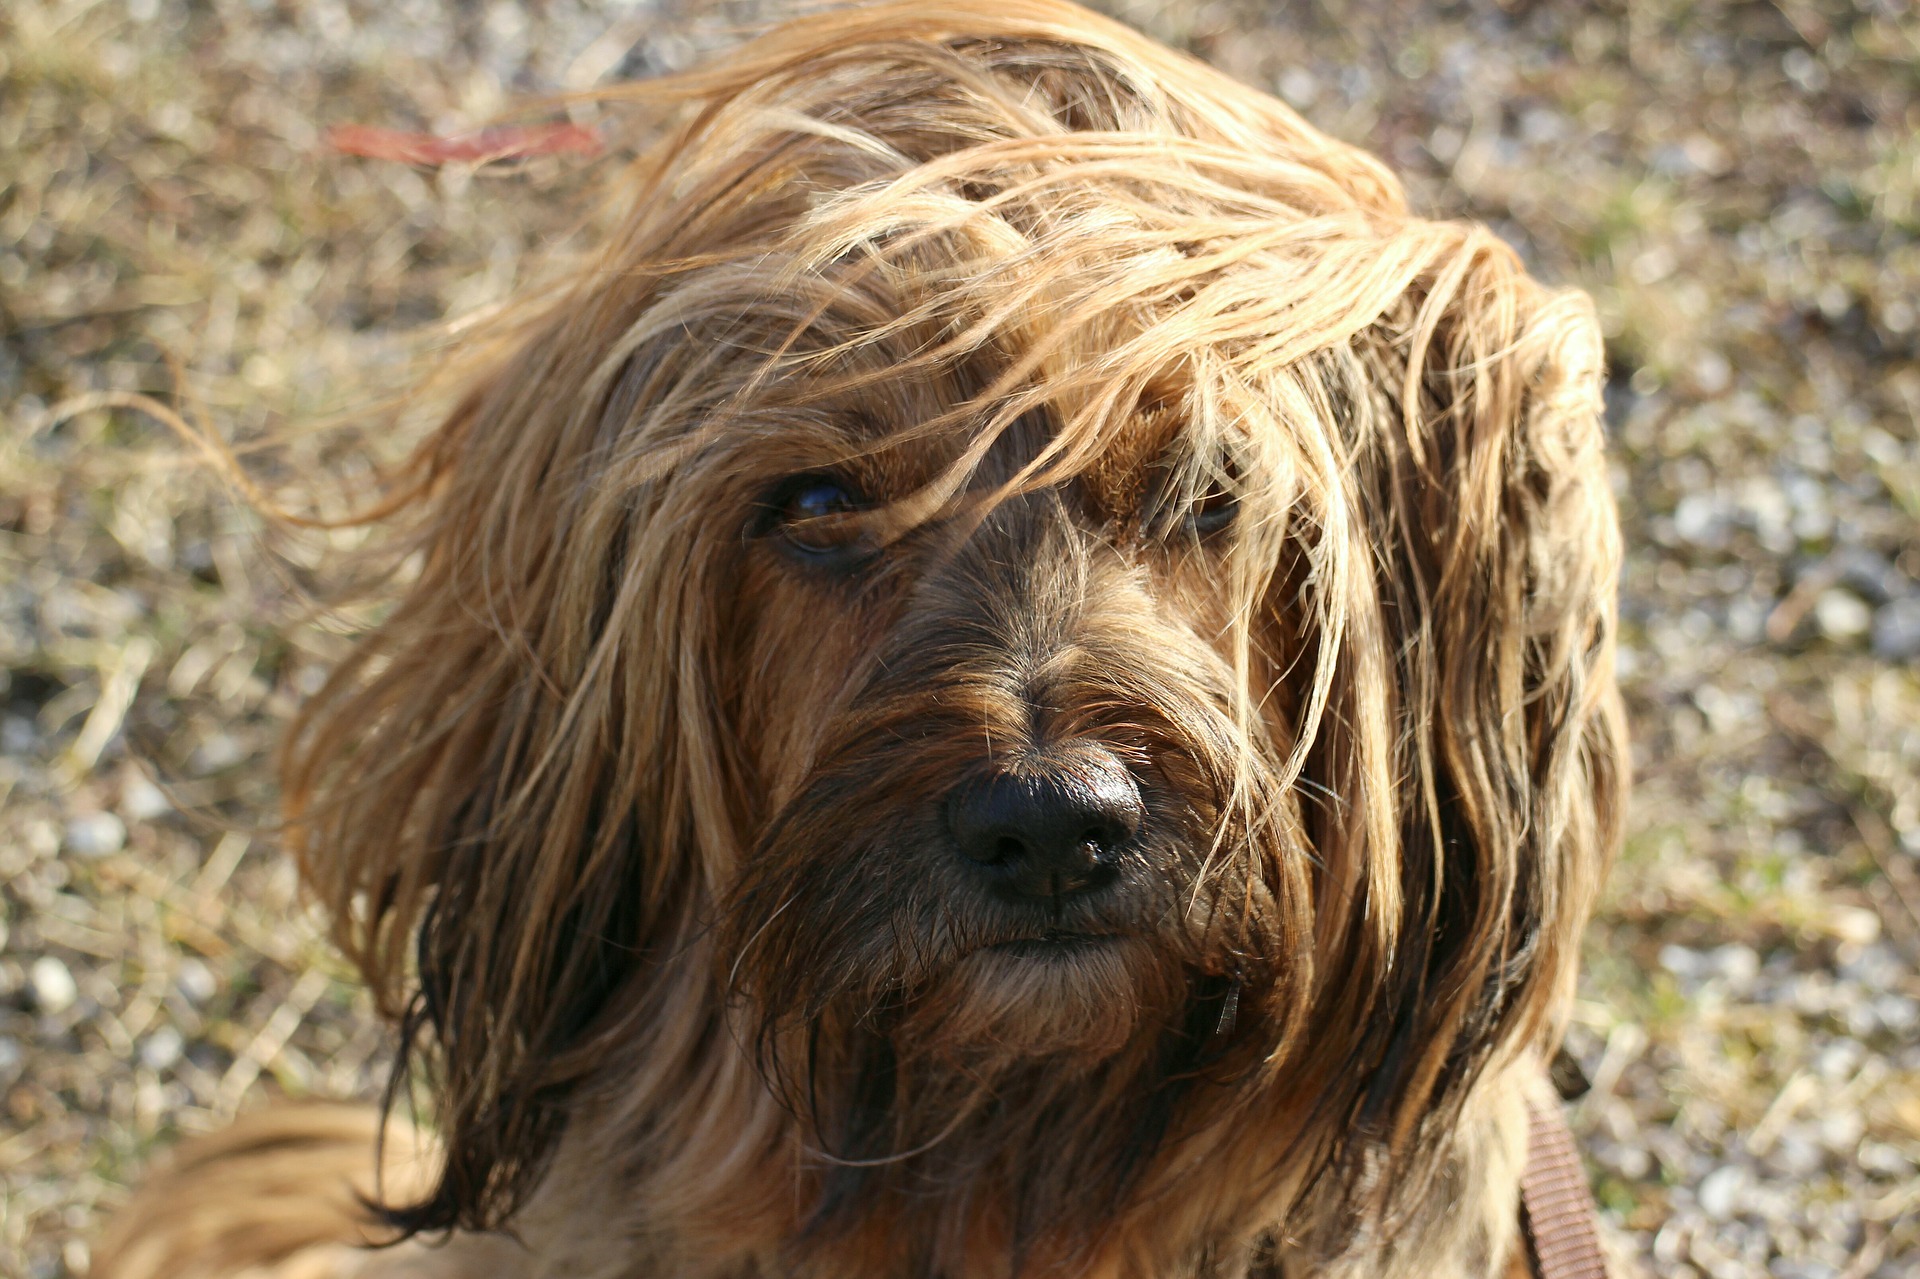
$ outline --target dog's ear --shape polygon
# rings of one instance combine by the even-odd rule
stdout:
[[[525,1197],[562,1131],[572,1088],[604,1063],[610,1041],[641,1019],[668,1020],[643,1001],[668,994],[646,974],[685,954],[705,885],[701,839],[724,842],[732,820],[706,670],[715,573],[740,532],[682,506],[646,433],[712,346],[666,340],[605,356],[628,315],[596,315],[593,298],[539,316],[469,362],[485,370],[419,456],[401,517],[416,576],[297,719],[282,761],[290,837],[306,878],[385,1013],[403,1026],[401,1081],[410,1053],[429,1066],[432,1118],[447,1159],[439,1184],[425,1203],[390,1207],[394,1223],[410,1230],[497,1226]]]
[[[1551,1049],[1570,1005],[1581,935],[1619,835],[1627,781],[1622,715],[1612,671],[1620,545],[1600,426],[1602,347],[1591,305],[1581,293],[1545,291],[1525,276],[1514,253],[1481,228],[1438,227],[1448,240],[1398,304],[1327,365],[1345,367],[1345,517],[1321,522],[1347,542],[1345,575],[1324,573],[1305,592],[1338,590],[1339,634],[1314,663],[1330,691],[1304,775],[1331,797],[1314,819],[1325,863],[1345,877],[1324,905],[1347,920],[1323,982],[1323,1000],[1370,1011],[1343,1067],[1363,1084],[1348,1117],[1396,1149],[1455,1107],[1489,1061]]]

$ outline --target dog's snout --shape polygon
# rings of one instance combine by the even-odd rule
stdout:
[[[1077,746],[1058,750],[1014,768],[1000,769],[956,788],[948,802],[948,823],[963,856],[976,865],[996,889],[1012,896],[1055,899],[1096,889],[1117,879],[1117,853],[1140,829],[1145,814],[1138,786],[1121,760],[1099,747]]]

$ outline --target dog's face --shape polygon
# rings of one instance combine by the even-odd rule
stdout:
[[[900,1052],[958,1053],[973,1065],[1059,1055],[1069,1070],[1103,1061],[1185,1014],[1193,990],[1208,989],[1216,1022],[1227,993],[1245,981],[1272,986],[1289,926],[1279,904],[1304,890],[1304,840],[1245,801],[1272,788],[1286,760],[1271,716],[1244,716],[1223,567],[1240,535],[1242,471],[1214,440],[1193,441],[1160,415],[1125,423],[1091,469],[1022,484],[1019,476],[1060,434],[1037,410],[1006,425],[939,514],[902,528],[901,507],[937,484],[954,461],[925,446],[864,456],[848,441],[801,473],[765,475],[760,506],[748,510],[732,676],[756,796],[740,883],[727,897],[722,955],[741,993],[777,1020],[804,1026],[821,1017],[889,1037]],[[1276,654],[1264,643],[1256,663],[1271,680]],[[821,445],[818,430],[802,433],[795,452]],[[927,417],[962,406],[926,404]]]
[[[1273,517],[1255,449],[1179,428],[1177,412],[1162,406],[1131,415],[1056,478],[1043,457],[1063,436],[1058,420],[1036,407],[1005,422],[940,505],[908,523],[901,509],[942,484],[981,426],[959,421],[947,446],[863,449],[856,414],[847,440],[809,425],[774,457],[835,445],[799,472],[760,474],[761,502],[749,511],[725,687],[735,691],[754,804],[741,824],[752,840],[722,906],[718,954],[762,1054],[835,1161],[873,1161],[936,1143],[917,1162],[992,1160],[1038,1174],[1047,1149],[1081,1160],[1093,1153],[1057,1130],[1082,1124],[1089,1091],[1102,1095],[1113,1144],[1097,1142],[1108,1169],[1154,1092],[1174,1075],[1242,1070],[1266,1056],[1310,1002],[1311,847],[1295,804],[1262,810],[1280,791],[1292,738],[1280,707],[1249,708],[1246,688],[1276,688],[1288,638],[1235,625],[1259,601],[1234,597],[1229,570]],[[910,422],[968,410],[965,400],[917,405]]]
[[[502,324],[418,467],[418,582],[309,710],[288,756],[291,801],[307,871],[387,1006],[434,1037],[448,1172],[414,1225],[490,1224],[525,1198],[573,1115],[602,1116],[604,1157],[675,1206],[658,1211],[776,1249],[858,1234],[897,1264],[937,1271],[983,1246],[1066,1260],[1142,1212],[1231,1235],[1307,1196],[1374,1208],[1433,1174],[1449,1124],[1481,1070],[1547,1043],[1568,997],[1576,937],[1615,833],[1621,786],[1610,654],[1616,541],[1597,435],[1598,338],[1582,299],[1540,291],[1484,230],[1412,220],[1375,163],[1310,131],[1284,108],[1065,5],[1033,3],[993,17],[918,4],[810,20],[750,47],[734,67],[635,92],[698,101],[632,173],[630,213],[597,259]],[[789,1187],[775,1208],[739,1208],[753,1178]]]

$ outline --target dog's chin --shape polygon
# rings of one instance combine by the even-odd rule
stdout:
[[[1089,1067],[1115,1056],[1133,1042],[1145,1024],[1163,1016],[1174,995],[1165,960],[1143,938],[1115,935],[1059,934],[1005,942],[977,949],[959,959],[925,994],[900,1029],[910,1043],[925,1053],[955,1056],[977,1066],[983,1057],[1004,1059],[1061,1058]]]

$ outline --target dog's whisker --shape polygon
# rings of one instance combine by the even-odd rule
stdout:
[[[782,914],[799,899],[797,893],[785,900],[768,915],[765,920],[743,946],[738,949],[729,973],[727,986],[731,989],[737,987],[740,968],[747,958],[753,947],[777,921]]]

